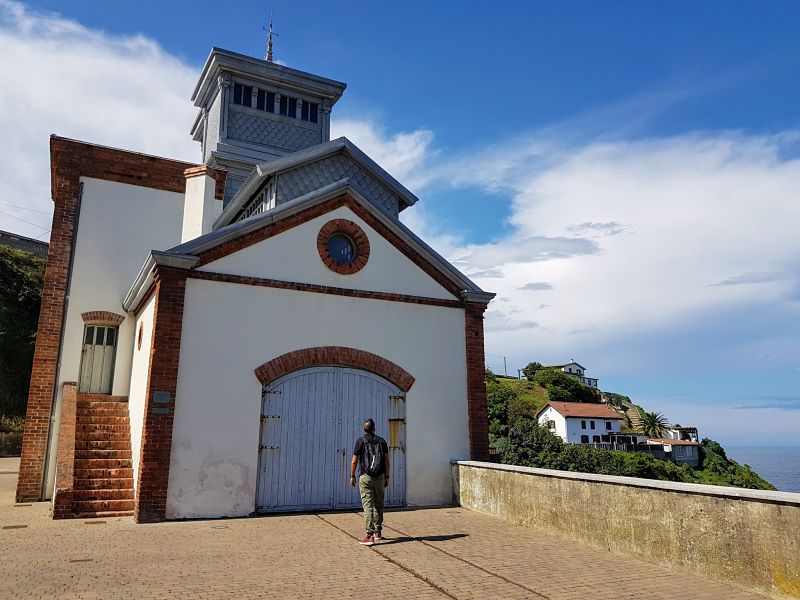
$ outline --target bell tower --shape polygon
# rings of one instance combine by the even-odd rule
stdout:
[[[228,171],[224,196],[225,205],[232,198],[256,165],[330,140],[330,111],[346,89],[346,84],[263,60],[213,47],[191,98],[199,110],[191,132],[193,139],[202,143],[203,164]]]

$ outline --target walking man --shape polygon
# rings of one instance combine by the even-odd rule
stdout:
[[[351,487],[356,485],[356,465],[360,464],[359,490],[365,517],[366,531],[366,537],[359,540],[360,544],[370,546],[383,539],[382,530],[385,487],[389,484],[390,465],[388,447],[386,440],[375,434],[375,422],[370,418],[363,423],[365,435],[357,440],[351,461],[350,478]]]

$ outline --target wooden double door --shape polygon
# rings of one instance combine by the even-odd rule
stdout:
[[[355,508],[361,506],[358,488],[349,486],[349,469],[355,442],[363,433],[363,421],[371,417],[376,422],[376,433],[388,441],[391,464],[391,476],[385,499],[387,506],[404,506],[406,501],[405,438],[405,396],[400,389],[381,377],[363,370],[332,366],[303,369],[289,374],[263,387],[259,459],[258,487],[256,504],[258,512],[275,512]]]

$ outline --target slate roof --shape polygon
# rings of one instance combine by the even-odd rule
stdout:
[[[399,201],[398,211],[417,203],[418,198],[349,140],[345,136],[286,155],[286,156],[258,164],[227,205],[213,226],[217,228],[230,224],[260,189],[269,177],[295,169],[301,166],[317,162],[338,153],[344,154],[370,175]]]

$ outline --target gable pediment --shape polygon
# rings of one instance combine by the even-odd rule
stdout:
[[[260,279],[259,284],[290,289],[322,290],[331,294],[344,289],[368,291],[386,300],[393,300],[393,296],[404,296],[404,301],[429,300],[446,305],[460,305],[464,302],[488,303],[494,295],[484,291],[428,246],[404,225],[381,211],[348,180],[342,180],[268,211],[219,229],[164,252],[152,252],[124,301],[126,310],[135,305],[152,280],[152,269],[159,264],[195,271],[207,278],[219,276],[220,280],[230,277]],[[320,253],[318,237],[326,224],[341,219],[351,221],[367,235],[370,245],[369,260],[359,271],[344,275],[328,268]]]
[[[397,219],[399,212],[418,201],[413,194],[345,137],[334,140],[258,165],[227,206],[214,226],[221,227],[276,207],[345,179],[357,186],[365,198],[390,217]]]

